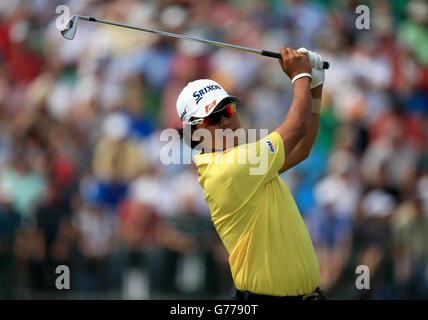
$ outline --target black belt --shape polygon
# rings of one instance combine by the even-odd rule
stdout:
[[[318,286],[314,292],[307,294],[296,296],[273,296],[267,295],[257,294],[247,291],[236,290],[235,297],[236,300],[257,300],[261,301],[262,300],[276,300],[280,301],[289,300],[293,300],[297,301],[304,300],[326,300],[322,290]]]

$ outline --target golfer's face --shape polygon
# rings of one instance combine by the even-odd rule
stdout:
[[[204,126],[203,124],[198,124],[197,127],[199,129],[205,129],[209,131],[211,139],[211,141],[204,141],[204,149],[209,150],[215,151],[224,150],[238,145],[239,140],[237,135],[235,131],[241,127],[241,125],[237,113],[235,113],[229,117],[225,116],[221,116],[219,122],[215,124],[211,125]]]

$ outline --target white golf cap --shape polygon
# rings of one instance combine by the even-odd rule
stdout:
[[[202,118],[207,116],[212,113],[217,105],[224,99],[229,98],[236,101],[241,101],[238,97],[229,95],[217,82],[207,79],[201,79],[199,80],[193,81],[187,84],[178,97],[176,106],[178,114],[184,125],[186,125],[192,117]]]

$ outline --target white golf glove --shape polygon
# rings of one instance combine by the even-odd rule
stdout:
[[[310,83],[310,89],[312,89],[324,83],[325,76],[325,72],[323,68],[324,61],[322,57],[318,53],[310,51],[305,48],[300,48],[296,51],[302,54],[306,54],[311,64],[312,68],[311,75],[312,75],[312,79]]]

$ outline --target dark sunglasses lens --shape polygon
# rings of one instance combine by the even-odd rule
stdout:
[[[224,116],[229,117],[233,116],[236,112],[236,107],[234,103],[231,103],[229,104],[224,108],[222,112]]]
[[[234,103],[229,103],[225,108],[218,112],[214,112],[207,117],[204,118],[204,125],[206,126],[218,124],[220,121],[222,116],[229,118],[235,114],[236,112],[236,107]]]
[[[214,125],[218,123],[221,119],[221,113],[213,113],[207,117],[204,118],[204,124],[205,126]]]

